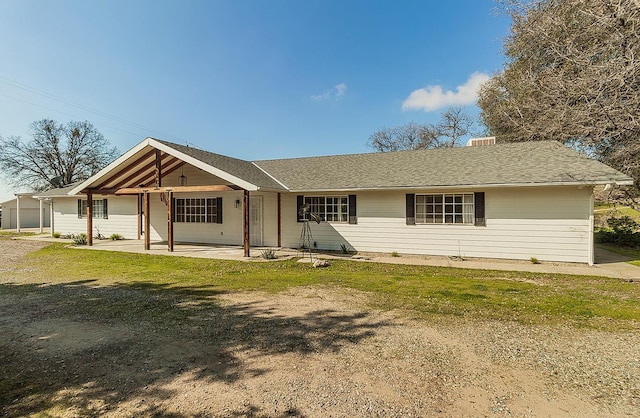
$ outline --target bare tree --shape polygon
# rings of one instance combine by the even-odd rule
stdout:
[[[461,138],[469,134],[474,124],[471,118],[465,113],[461,107],[453,107],[441,113],[441,120],[436,124],[417,124],[413,122],[400,126],[389,128],[384,127],[373,133],[369,138],[367,145],[377,151],[381,152],[452,147],[458,145]]]
[[[55,177],[60,177],[63,184],[68,184],[85,179],[94,174],[119,155],[117,148],[111,147],[108,141],[88,122],[70,122],[65,125],[60,124],[52,120],[44,119],[31,123],[31,140],[25,142],[19,137],[13,136],[6,138],[0,137],[0,165],[5,180],[14,187],[26,187],[38,192],[52,187],[50,180]]]
[[[505,43],[505,52],[508,61],[503,71],[495,76],[481,88],[478,103],[484,123],[498,139],[507,141],[556,140],[573,145],[635,178],[636,185],[640,185],[640,41],[640,2],[635,0],[505,0],[501,3],[513,19],[512,31]]]

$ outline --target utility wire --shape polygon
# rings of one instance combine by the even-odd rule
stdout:
[[[186,142],[186,140],[180,138],[154,129],[149,128],[141,124],[90,107],[77,102],[72,101],[57,95],[38,89],[0,75],[0,82],[7,84],[12,86],[47,98],[97,115],[109,119],[116,121],[147,132],[154,132],[158,134],[162,137],[165,137],[182,142]],[[32,105],[72,116],[69,113],[54,109],[21,99],[20,99],[0,93],[3,96]],[[137,136],[140,135],[121,129],[106,125],[114,129]]]

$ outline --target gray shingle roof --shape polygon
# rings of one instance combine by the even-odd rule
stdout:
[[[226,156],[195,148],[160,140],[154,138],[154,140],[207,164],[248,182],[257,186],[262,189],[284,190],[284,188],[276,181],[251,162]]]
[[[54,188],[46,191],[40,192],[34,192],[33,195],[35,197],[55,197],[66,196],[68,193],[81,182],[76,182],[69,185],[59,188]]]
[[[555,141],[508,143],[489,146],[449,148],[444,149],[358,154],[256,161],[256,164],[293,191],[434,187],[488,185],[524,185],[564,183],[581,184],[630,183],[631,178],[597,161],[586,157]]]

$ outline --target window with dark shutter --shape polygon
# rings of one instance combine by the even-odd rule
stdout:
[[[348,209],[349,219],[348,223],[351,224],[357,224],[357,220],[356,199],[356,195],[348,195]]]
[[[302,195],[297,195],[297,201],[295,210],[295,214],[297,222],[302,222],[303,220],[303,216],[299,214],[299,212],[301,208],[304,204],[304,196]]]
[[[406,224],[409,225],[415,225],[415,194],[406,194]]]
[[[222,221],[222,197],[217,197],[216,200],[216,223],[220,224],[224,223]]]
[[[486,226],[485,207],[485,192],[475,192],[474,195],[474,218],[475,216],[474,225],[477,226]]]

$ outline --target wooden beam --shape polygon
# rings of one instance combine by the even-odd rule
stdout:
[[[137,172],[131,177],[113,187],[118,188],[126,185],[128,183],[132,183],[133,178],[139,178],[135,182],[136,185],[143,185],[146,187],[155,187],[155,170],[150,170],[151,166],[148,166],[141,171],[142,172]],[[163,163],[163,167],[162,176],[165,177],[170,173],[174,171],[181,166],[184,162],[175,166],[168,170],[166,170],[168,166],[175,163],[181,161],[176,158],[171,158],[168,162]],[[139,177],[145,171],[149,171],[141,177]]]
[[[149,193],[144,192],[144,240],[145,250],[150,250],[150,202]]]
[[[155,181],[156,187],[162,187],[162,151],[158,149],[156,149],[155,154]]]
[[[87,245],[92,247],[93,242],[93,238],[92,234],[93,224],[92,218],[93,208],[93,195],[91,191],[87,191],[87,209],[86,213],[87,219]]]
[[[278,192],[277,195],[277,246],[279,247],[283,246],[281,244],[281,193]]]
[[[168,224],[168,251],[173,253],[174,249],[174,221],[173,223],[174,217],[173,211],[174,203],[173,192],[169,190],[168,195],[167,214],[168,220],[167,218]]]
[[[231,186],[225,185],[203,185],[201,186],[171,186],[154,188],[156,187],[145,187],[123,188],[115,191],[115,195],[129,195],[141,193],[165,193],[171,191],[175,193],[184,192],[184,193],[193,192],[219,192],[237,190]]]
[[[250,212],[249,203],[250,203],[248,190],[244,190],[243,207],[243,219],[244,217],[243,226],[243,239],[244,253],[244,257],[250,257]]]
[[[139,166],[142,162],[150,158],[154,153],[153,149],[147,153],[122,169],[118,171],[118,173],[114,175],[109,177],[109,178],[99,185],[94,188],[101,189],[105,187],[109,182],[126,174],[130,170],[134,168]]]

